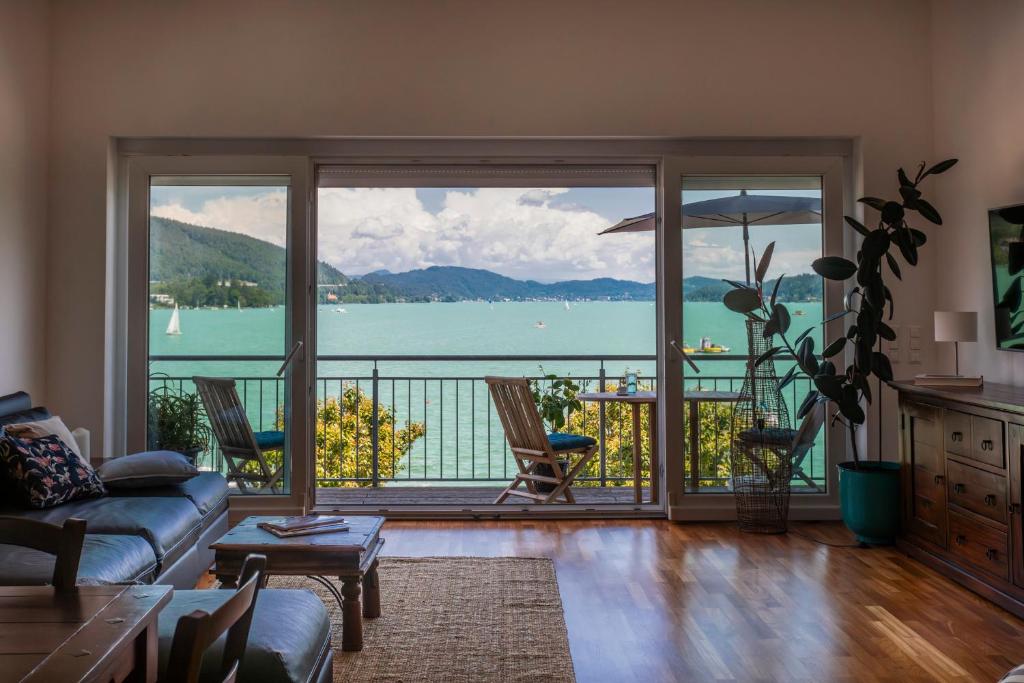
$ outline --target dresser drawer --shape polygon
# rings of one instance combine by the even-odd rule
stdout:
[[[1002,523],[1007,523],[1007,482],[1005,477],[949,460],[947,464],[947,493],[949,503],[971,511]]]
[[[1007,534],[954,512],[950,511],[948,515],[949,521],[949,541],[948,548],[953,555],[985,572],[1005,580],[1009,580],[1008,539]]]
[[[971,416],[972,439],[971,457],[981,462],[998,467],[1005,467],[1004,450],[1003,423],[997,420],[976,416]]]
[[[954,410],[945,410],[943,417],[944,444],[946,452],[972,457],[971,416]]]

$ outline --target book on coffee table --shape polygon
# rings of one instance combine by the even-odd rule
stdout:
[[[271,532],[290,533],[328,527],[335,527],[345,524],[345,518],[337,515],[303,515],[270,519],[259,523],[258,527]]]
[[[306,528],[301,528],[290,530],[281,530],[275,527],[267,526],[262,523],[258,525],[258,527],[280,538],[288,538],[318,534],[322,534],[348,531],[350,527],[347,523],[341,523],[320,525]]]

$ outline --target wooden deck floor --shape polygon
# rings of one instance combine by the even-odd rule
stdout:
[[[733,524],[681,524],[664,521],[447,521],[417,522],[389,520],[383,529],[385,556],[504,556],[549,557],[554,561],[567,624],[573,665],[578,683],[617,681],[869,682],[880,683],[995,681],[1012,666],[1024,662],[1024,622],[962,588],[892,548],[831,547],[808,540],[808,536],[837,544],[849,544],[854,539],[837,523],[796,524],[789,535],[767,536],[740,533]]]
[[[316,502],[318,506],[330,506],[345,507],[363,505],[377,507],[385,507],[406,505],[457,506],[472,506],[491,505],[504,486],[475,487],[443,486],[401,486],[389,485],[378,488],[367,487],[353,488],[318,488],[316,492]],[[634,504],[634,488],[624,487],[574,487],[573,491],[578,504],[600,505],[617,504]],[[643,501],[650,501],[649,489],[643,488]],[[529,505],[533,503],[523,498],[517,498],[515,502]]]

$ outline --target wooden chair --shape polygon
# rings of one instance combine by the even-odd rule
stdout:
[[[211,613],[200,610],[196,610],[179,618],[173,637],[165,680],[177,683],[197,683],[200,679],[203,657],[207,649],[226,631],[227,635],[218,680],[230,683],[236,679],[239,665],[246,648],[253,613],[266,564],[266,557],[262,555],[248,555],[243,564],[239,580],[239,587],[231,597]]]
[[[823,403],[818,403],[804,418],[794,437],[791,448],[792,477],[801,479],[809,486],[817,490],[821,488],[803,471],[803,462],[812,449],[816,438],[824,423],[826,410]]]
[[[283,465],[274,470],[263,455],[269,451],[284,451],[284,432],[259,432],[260,437],[253,431],[232,378],[192,377],[205,408],[210,424],[228,467],[227,480],[235,482],[242,493],[248,493],[251,484],[255,490],[268,490],[272,493],[282,493],[281,478],[283,474]],[[258,472],[246,471],[245,466],[254,462]]]
[[[570,486],[581,470],[597,451],[597,442],[589,437],[563,434],[557,449],[549,437],[533,400],[528,380],[521,378],[485,377],[489,392],[503,426],[507,442],[520,470],[513,481],[496,499],[495,504],[500,504],[510,496],[524,497],[542,503],[549,503],[561,498],[567,503],[576,503]],[[573,454],[580,454],[579,460],[564,473],[559,461]],[[538,491],[537,483],[553,485],[551,492]],[[543,464],[550,468],[551,475],[537,473],[538,466]],[[518,489],[525,483],[526,491]]]
[[[61,526],[34,520],[12,517],[0,517],[0,543],[25,547],[56,556],[54,570],[51,582],[58,592],[67,592],[75,590],[79,565],[87,524],[85,520],[74,518],[67,518]]]

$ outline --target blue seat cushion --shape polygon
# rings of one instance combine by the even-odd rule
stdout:
[[[281,449],[284,447],[285,435],[283,431],[261,431],[254,433],[257,446],[262,450]]]
[[[78,573],[78,583],[83,584],[101,584],[141,582],[150,582],[155,575],[157,567],[156,557],[149,543],[139,535],[87,534],[84,541]],[[9,545],[0,545],[0,585],[48,585],[52,580],[55,556],[25,547]]]
[[[596,440],[590,437],[580,435],[555,432],[548,434],[548,439],[554,451],[560,451],[586,448],[597,444]]]
[[[258,596],[245,652],[238,676],[239,681],[259,681],[263,683],[307,683],[329,655],[331,627],[327,611],[320,599],[310,591],[291,589],[262,589]],[[158,621],[159,637],[159,679],[164,680],[174,632],[179,618],[196,610],[211,612],[226,601],[235,591],[211,589],[207,590],[175,590],[170,602],[160,613]],[[223,657],[224,635],[207,650],[203,660],[201,682],[218,680],[215,675]]]

